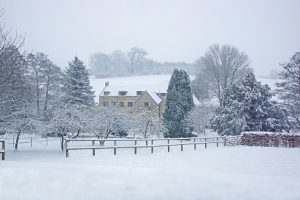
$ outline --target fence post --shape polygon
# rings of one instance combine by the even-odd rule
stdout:
[[[226,146],[226,138],[224,136],[224,146]]]
[[[217,136],[217,141],[216,145],[218,148],[218,138]]]
[[[205,150],[207,147],[207,139],[205,138],[204,137],[205,141]]]
[[[5,160],[5,141],[0,142],[2,143],[2,148],[3,152],[2,155],[2,160]]]
[[[183,151],[183,145],[182,136],[181,139],[181,151]]]
[[[134,150],[134,154],[137,154],[137,149],[136,144],[137,146],[137,140],[134,140],[134,146],[135,144]]]
[[[116,144],[117,144],[116,140],[114,140],[114,155],[116,155]]]
[[[196,150],[196,139],[194,137],[194,150]]]
[[[148,139],[147,138],[145,139],[146,145],[147,147],[148,145]]]
[[[152,154],[154,150],[153,143],[153,138],[151,141],[151,152]]]
[[[170,144],[169,146],[170,142],[170,138],[169,137],[167,141],[168,147],[168,152],[170,152]]]
[[[70,150],[66,149],[66,158],[70,157],[69,156],[69,151]]]
[[[92,146],[96,145],[95,144],[95,140],[92,140]]]
[[[31,149],[32,147],[32,137],[30,137]]]
[[[93,156],[95,156],[95,148],[91,149],[93,150]]]

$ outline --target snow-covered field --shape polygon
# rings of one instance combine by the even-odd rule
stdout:
[[[212,199],[249,200],[300,200],[300,148],[247,147],[245,146],[225,147],[221,144],[218,149],[214,144],[208,145],[207,149],[199,145],[196,151],[191,147],[185,146],[182,153],[179,147],[172,147],[169,154],[165,148],[155,149],[152,155],[149,149],[138,150],[138,154],[134,155],[132,149],[124,149],[118,150],[117,155],[113,156],[112,150],[96,150],[96,156],[92,156],[90,151],[70,151],[70,158],[65,158],[65,154],[60,151],[59,139],[50,140],[47,145],[45,139],[33,140],[32,149],[28,138],[27,143],[20,144],[18,152],[14,152],[11,144],[7,143],[7,153],[5,161],[0,161],[0,200],[32,200],[57,199],[61,200],[102,199],[107,200],[124,199],[137,200],[150,199],[175,200],[180,199],[185,200]],[[135,85],[141,86],[147,90],[156,91],[166,91],[170,77],[170,75],[154,75],[150,76],[143,76],[103,79],[90,79],[97,96],[101,92],[106,81],[116,86],[136,87]],[[275,80],[261,80],[263,84],[268,83],[273,89]]]
[[[120,90],[128,90],[126,91],[135,90],[141,90],[139,89],[155,92],[166,92],[168,87],[169,81],[171,77],[171,75],[166,74],[164,75],[145,75],[139,76],[123,77],[105,78],[101,79],[97,79],[91,76],[90,81],[96,96],[95,101],[98,102],[98,97],[101,92],[104,88],[105,84],[105,82],[110,82],[108,83],[116,88],[120,88]],[[274,79],[262,78],[258,77],[257,80],[262,82],[262,84],[268,84],[271,88],[273,90],[276,88],[275,83],[279,81],[278,79]],[[195,76],[191,76],[191,80],[195,79]]]
[[[61,199],[65,200],[94,199],[128,199],[132,200],[153,199],[210,199],[221,199],[240,200],[244,199],[283,200],[300,200],[300,149],[282,148],[270,148],[235,146],[237,147],[216,147],[210,144],[206,150],[199,146],[197,150],[186,149],[182,152],[177,148],[172,148],[169,154],[165,149],[155,150],[154,154],[150,154],[149,149],[140,151],[135,156],[132,150],[120,150],[115,157],[111,150],[103,151],[97,151],[95,157],[91,156],[91,152],[72,152],[67,160],[60,150],[58,141],[50,141],[48,147],[43,143],[34,142],[32,150],[29,144],[21,144],[19,152],[14,152],[8,144],[7,161],[0,161],[0,200],[22,200]]]

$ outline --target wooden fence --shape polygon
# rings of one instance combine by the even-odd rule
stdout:
[[[32,149],[34,146],[34,145],[38,143],[44,146],[49,146],[47,145],[51,142],[60,140],[60,137],[42,137],[28,136],[26,137],[20,136],[18,144],[19,146],[25,144],[29,145]],[[16,137],[0,137],[0,140],[4,140],[5,141],[7,146],[13,145],[12,146],[13,149],[15,147],[15,143]]]
[[[0,140],[1,146],[0,152],[1,154],[1,159],[4,160],[5,160],[5,141],[4,140]]]
[[[197,149],[197,145],[204,145],[204,148],[207,148],[207,144],[215,143],[217,148],[221,143],[226,147],[228,137],[217,136],[219,137],[203,137],[181,138],[171,138],[149,139],[69,139],[65,138],[65,149],[66,157],[69,157],[70,151],[77,150],[91,150],[93,157],[96,153],[96,150],[113,149],[113,154],[116,155],[117,153],[117,149],[133,149],[136,155],[139,149],[144,148],[150,148],[152,153],[154,152],[154,148],[163,147],[167,147],[167,151],[170,152],[171,147],[180,146],[180,150],[182,151],[184,150],[184,146],[188,145],[192,145],[195,151]],[[83,147],[70,147],[69,145],[72,141],[72,143],[83,142],[91,142],[91,146]],[[134,143],[131,145],[126,145],[120,146],[116,144],[119,142],[125,142],[123,141],[130,142]],[[154,145],[155,141],[166,141],[166,144],[155,144]],[[104,147],[105,142],[113,142],[113,146],[105,146]],[[95,142],[102,142],[103,146],[95,146]],[[138,142],[143,142],[145,145],[138,145]],[[173,141],[177,141],[177,143],[169,143]]]

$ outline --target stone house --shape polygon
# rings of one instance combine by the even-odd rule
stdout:
[[[140,90],[126,89],[122,89],[111,86],[107,83],[105,87],[99,96],[99,106],[105,106],[103,107],[113,106],[117,106],[123,108],[130,113],[137,114],[144,111],[149,111],[161,118],[164,111],[164,101],[166,93],[155,92],[139,89]]]
[[[110,106],[117,106],[123,108],[130,113],[137,114],[141,112],[148,111],[152,112],[155,116],[162,117],[165,109],[165,105],[166,91],[161,92],[159,91],[153,91],[147,90],[141,86],[128,87],[127,85],[121,86],[112,86],[107,82],[103,90],[99,96],[99,106],[109,107]],[[194,96],[194,103],[197,105],[199,102]]]

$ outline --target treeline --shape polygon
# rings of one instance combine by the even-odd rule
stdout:
[[[194,94],[203,102],[210,102],[214,99],[219,102],[214,103],[215,110],[205,125],[208,126],[222,135],[237,135],[244,131],[269,131],[273,132],[292,131],[300,131],[300,53],[295,53],[289,62],[282,65],[283,69],[278,75],[281,79],[277,84],[277,89],[273,92],[268,85],[264,85],[257,81],[250,66],[250,62],[247,55],[236,48],[229,45],[220,45],[216,44],[211,46],[204,56],[201,57],[197,62],[200,67],[196,78],[192,83]],[[274,100],[273,95],[277,95],[281,101],[279,102]],[[198,119],[207,119],[202,115],[198,115]],[[210,111],[209,107],[205,106]]]
[[[0,135],[6,134],[15,136],[15,150],[18,150],[19,140],[22,134],[47,135],[74,138],[83,133],[99,138],[107,138],[113,135],[120,137],[125,136],[130,132],[135,136],[147,138],[153,135],[162,134],[163,126],[156,116],[148,112],[139,113],[139,116],[134,116],[117,107],[100,107],[96,105],[94,99],[95,95],[90,84],[88,70],[82,61],[76,56],[69,62],[69,66],[63,70],[55,64],[43,53],[21,53],[20,50],[25,40],[20,36],[10,37],[10,33],[0,26]],[[61,141],[61,148],[64,148],[63,139]]]
[[[190,64],[183,62],[167,62],[161,63],[147,57],[148,53],[144,49],[136,47],[132,47],[128,52],[117,50],[111,53],[112,54],[96,53],[90,57],[89,62],[90,69],[89,70],[90,74],[95,76],[99,78],[105,77],[124,76],[141,75],[156,74],[171,74],[175,68],[182,69],[186,71],[190,74],[195,74],[196,70],[196,66],[194,64]]]

